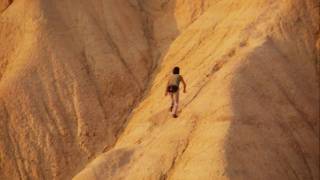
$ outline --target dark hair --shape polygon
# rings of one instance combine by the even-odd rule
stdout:
[[[173,68],[173,74],[180,74],[180,68],[176,66],[176,67]]]

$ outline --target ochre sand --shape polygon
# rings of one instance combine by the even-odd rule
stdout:
[[[0,179],[64,179],[87,180],[114,179],[151,180],[155,179],[192,180],[202,179],[227,180],[319,180],[319,52],[320,47],[319,32],[319,2],[315,0],[155,0],[98,0],[94,1],[80,0],[57,1],[51,0],[0,0]],[[166,79],[175,65],[181,66],[181,72],[188,85],[186,94],[180,93],[181,104],[179,118],[171,118],[169,111],[170,99],[164,96]]]

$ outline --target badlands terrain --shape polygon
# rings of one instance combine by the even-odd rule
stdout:
[[[0,180],[108,180],[119,179],[144,180],[319,180],[319,147],[319,53],[320,49],[319,10],[319,0],[90,0],[0,0]],[[180,93],[180,116],[174,120],[169,113],[170,97],[164,97],[166,80],[174,66],[179,66],[187,84],[187,93]]]

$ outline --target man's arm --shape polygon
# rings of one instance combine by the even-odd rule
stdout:
[[[169,82],[168,80],[166,87],[165,88],[165,96],[167,96],[168,92],[168,88]]]

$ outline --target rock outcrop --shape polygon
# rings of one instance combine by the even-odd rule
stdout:
[[[35,0],[31,2],[24,0],[0,1],[0,179],[70,179],[81,180],[110,179],[274,179],[299,179],[314,180],[319,179],[319,47],[319,2],[315,0],[284,0],[274,1],[260,0],[256,1],[244,0],[101,0],[90,2],[85,0],[53,1]],[[169,112],[169,98],[164,98],[166,78],[176,64],[180,67],[188,86],[186,94],[181,93],[180,113],[178,119],[173,119]]]

